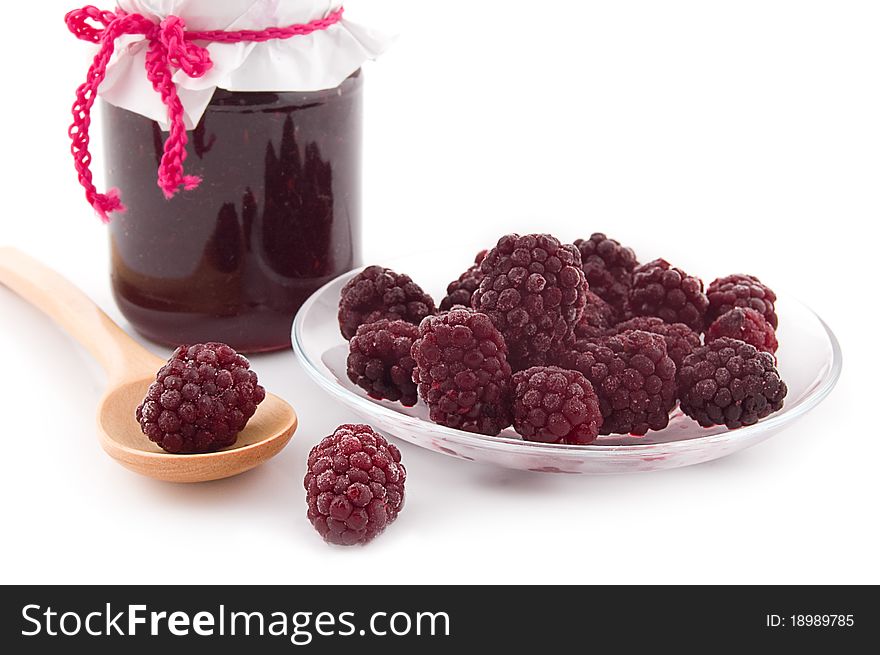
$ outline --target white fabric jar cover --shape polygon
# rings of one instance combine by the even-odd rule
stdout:
[[[336,87],[367,60],[374,59],[386,49],[391,39],[387,36],[347,20],[344,15],[341,20],[325,29],[301,36],[257,42],[203,44],[209,52],[214,66],[203,76],[193,79],[178,69],[173,76],[184,111],[186,129],[192,129],[199,121],[217,88],[234,91],[314,91]],[[255,30],[301,24],[326,16],[344,4],[338,0],[118,0],[118,7],[128,13],[136,13],[158,22],[171,15],[183,18],[189,30]],[[119,39],[98,94],[107,102],[157,121],[163,129],[168,129],[168,111],[145,74],[145,58],[148,42],[143,36],[131,35]]]

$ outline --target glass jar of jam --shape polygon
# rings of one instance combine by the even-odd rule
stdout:
[[[305,299],[323,283],[359,264],[361,209],[361,164],[362,76],[359,69],[334,89],[308,92],[239,92],[217,89],[195,129],[188,133],[186,172],[202,176],[201,186],[167,199],[156,183],[156,169],[162,154],[164,135],[156,121],[103,102],[103,124],[107,183],[124,190],[126,211],[116,214],[110,224],[113,292],[121,311],[137,331],[154,341],[172,345],[189,342],[222,341],[241,351],[256,352],[289,347],[292,316]]]

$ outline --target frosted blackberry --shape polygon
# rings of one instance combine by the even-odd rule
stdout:
[[[347,361],[347,374],[350,380],[366,391],[370,397],[392,401],[399,401],[405,406],[413,406],[417,401],[417,390],[412,378],[415,362],[411,355],[411,346],[418,336],[418,327],[404,321],[390,321],[383,319],[372,323],[361,325],[349,343],[349,355]]]
[[[787,387],[780,377],[771,354],[757,350],[754,346],[735,339],[720,337],[699,348],[685,359],[677,376],[681,410],[703,426],[724,425],[732,429],[753,424],[781,408],[787,393]]]
[[[710,302],[703,291],[703,283],[699,278],[689,275],[680,269],[671,266],[666,260],[656,259],[635,269],[629,296],[629,307],[634,316],[656,316],[668,323],[683,323],[697,332],[702,332],[705,326],[705,317]]]
[[[417,325],[427,316],[436,312],[433,299],[407,276],[379,266],[369,266],[346,283],[341,292],[338,315],[340,330],[346,339],[352,339],[360,325],[384,319],[393,320],[402,320]]]
[[[626,331],[600,340],[579,339],[558,356],[558,365],[562,368],[579,371],[590,381],[598,397],[600,409],[604,420],[599,434],[614,433],[644,435],[649,430],[660,430],[668,426],[668,416],[676,401],[675,364],[668,355],[664,338],[644,331]]]
[[[627,318],[627,304],[629,291],[632,281],[632,271],[639,265],[634,251],[601,233],[595,233],[587,240],[577,239],[574,244],[580,251],[583,270],[590,289],[609,304],[614,310],[618,321]]]
[[[419,394],[429,407],[431,420],[439,424],[467,431],[495,436],[511,423],[510,408],[510,387],[511,369],[507,359],[507,347],[501,334],[486,315],[462,308],[425,319],[419,329],[419,337],[413,345],[412,354],[416,362],[413,378],[418,384]]]
[[[442,300],[439,307],[441,311],[448,311],[453,307],[459,305],[470,308],[472,295],[479,285],[483,275],[480,269],[480,264],[487,252],[485,249],[477,254],[474,261],[475,263],[470,267],[456,280],[450,283],[447,288],[447,294]]]
[[[340,426],[313,448],[309,454],[304,484],[308,509],[307,516],[318,533],[328,542],[340,545],[364,544],[372,540],[397,518],[404,504],[406,473],[399,450],[367,425],[348,424]]]
[[[513,422],[514,429],[526,440],[549,443],[586,444],[595,440],[603,420],[597,396],[590,382],[580,372],[553,367],[533,367],[517,373],[513,376],[514,415]]]
[[[265,397],[265,393],[247,359],[227,345],[218,343],[179,346],[157,374],[155,382],[150,385],[146,397],[136,410],[136,418],[146,436],[165,450],[172,453],[201,453],[214,451],[233,444]]]
[[[616,316],[612,307],[601,298],[588,289],[586,293],[586,300],[583,315],[575,327],[573,335],[577,338],[604,336],[616,321]]]
[[[481,270],[484,276],[472,298],[472,308],[489,316],[503,336],[509,349],[509,359],[513,368],[517,370],[548,363],[557,349],[572,335],[575,326],[583,315],[586,287],[578,249],[572,244],[562,244],[553,236],[540,234],[522,236],[511,234],[501,238],[495,248],[491,249],[481,263]]]
[[[776,353],[778,344],[774,329],[767,321],[762,314],[752,308],[735,307],[716,319],[708,328],[706,334],[706,342],[708,343],[722,337],[727,337],[741,340],[754,346],[759,350],[771,353]]]
[[[628,330],[639,330],[659,335],[663,337],[667,347],[667,352],[678,368],[686,356],[690,354],[696,348],[702,345],[701,336],[683,323],[667,323],[657,317],[637,317],[618,324],[612,329],[617,333]]]
[[[776,294],[755,276],[743,274],[733,274],[713,281],[709,286],[707,293],[709,304],[707,319],[710,323],[734,307],[745,307],[753,309],[761,313],[774,330],[778,327],[778,319],[775,309]]]

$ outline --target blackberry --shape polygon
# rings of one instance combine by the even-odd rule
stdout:
[[[341,292],[338,315],[341,332],[346,339],[352,339],[360,325],[384,319],[393,320],[402,320],[417,325],[427,316],[436,313],[433,299],[407,276],[379,266],[369,266],[346,283]]]
[[[710,323],[734,307],[748,307],[761,313],[774,330],[778,327],[778,319],[775,309],[776,294],[755,276],[743,274],[735,274],[717,279],[710,284],[707,292],[709,307],[707,319]]]
[[[629,297],[629,306],[634,316],[656,316],[668,323],[683,323],[699,333],[704,329],[706,314],[709,302],[703,291],[703,283],[699,278],[689,275],[680,269],[672,267],[666,260],[656,259],[635,269]]]
[[[668,354],[678,368],[686,356],[690,354],[696,348],[702,345],[701,336],[683,323],[665,323],[661,318],[650,316],[636,317],[618,324],[613,328],[616,333],[628,330],[639,330],[660,335],[665,339]]]
[[[355,336],[349,341],[349,353],[347,361],[347,373],[350,380],[366,391],[370,397],[392,401],[399,401],[405,406],[414,406],[417,401],[417,388],[412,379],[415,362],[411,355],[411,348],[419,333],[418,327],[404,321],[381,320],[359,326]]]
[[[626,307],[634,269],[639,265],[634,251],[601,233],[594,233],[588,240],[579,239],[574,242],[581,254],[582,266],[589,288],[612,307],[620,321],[627,317]]]
[[[613,433],[643,435],[649,430],[661,430],[668,425],[668,416],[676,401],[675,364],[668,355],[664,338],[647,332],[630,330],[598,340],[579,339],[559,355],[557,362],[560,367],[581,372],[593,385],[603,418],[600,434]]]
[[[677,377],[682,411],[703,426],[724,425],[732,429],[752,424],[781,408],[788,389],[780,377],[771,354],[759,351],[752,345],[736,339],[720,337],[699,348],[685,359]]]
[[[374,538],[396,519],[403,506],[406,472],[398,448],[366,425],[346,424],[340,426],[312,449],[309,455],[304,483],[308,508],[307,515],[314,528],[327,542],[342,545],[365,544]]]
[[[458,305],[469,307],[471,306],[471,299],[474,292],[478,287],[483,276],[480,265],[488,250],[481,250],[474,259],[475,263],[456,280],[450,283],[447,287],[447,294],[442,300],[439,307],[440,311],[447,311]]]
[[[590,322],[582,319],[575,327],[574,333],[568,338],[560,348],[552,354],[551,361],[556,361],[559,352],[569,348],[571,344],[580,339],[594,340],[603,338],[614,333],[613,328],[601,328],[590,324]]]
[[[155,382],[150,385],[146,397],[136,410],[136,418],[144,434],[169,453],[201,453],[210,452],[232,445],[265,397],[265,393],[247,359],[226,344],[212,343],[184,345],[176,349],[166,364],[157,373]]]
[[[513,427],[526,440],[549,443],[586,444],[595,440],[603,420],[596,394],[590,382],[580,372],[553,367],[534,367],[515,373],[512,380],[514,401],[513,412]]]
[[[770,353],[775,353],[778,345],[774,330],[761,313],[751,308],[735,307],[716,319],[708,328],[706,334],[706,342],[708,343],[722,337],[728,337],[740,340],[750,344],[759,350]]]
[[[572,333],[583,313],[586,286],[578,249],[573,245],[560,243],[555,237],[540,234],[523,236],[512,234],[501,238],[495,248],[491,249],[481,263],[483,278],[472,298],[472,307],[490,317],[508,344],[510,364],[517,370],[548,363],[554,353]]]
[[[588,289],[586,293],[586,301],[583,315],[574,328],[574,336],[578,338],[603,336],[616,322],[616,316],[612,307],[600,297]]]
[[[413,378],[418,384],[419,394],[428,405],[431,420],[439,424],[467,431],[495,436],[511,423],[509,401],[511,369],[507,359],[507,348],[501,334],[486,315],[462,308],[425,319],[419,329],[419,337],[413,345],[412,354],[416,362]]]

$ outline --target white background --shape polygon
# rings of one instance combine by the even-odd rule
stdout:
[[[74,342],[9,292],[0,288],[0,440],[2,444],[0,574],[1,582],[289,582],[513,582],[878,583],[877,532],[879,433],[876,246],[880,169],[880,14],[877,3],[803,0],[554,2],[351,0],[348,15],[402,34],[387,56],[367,68],[365,254],[369,263],[381,263],[407,248],[460,247],[463,261],[506,231],[549,231],[569,240],[601,229],[624,241],[654,244],[643,260],[674,250],[678,264],[707,278],[738,270],[756,273],[774,287],[810,303],[837,332],[844,350],[844,376],[829,399],[794,427],[757,447],[720,461],[670,472],[599,478],[529,474],[465,463],[402,444],[408,475],[406,507],[396,524],[366,548],[328,548],[307,523],[301,483],[308,449],[338,424],[356,419],[308,382],[290,352],[253,358],[264,384],[300,409],[301,426],[290,446],[275,460],[234,480],[180,487],[139,477],[118,466],[99,449],[92,417],[105,380]],[[85,204],[72,167],[66,134],[73,91],[88,67],[89,47],[67,34],[61,19],[69,4],[56,1],[11,4],[4,13],[3,192],[0,244],[19,246],[61,270],[120,321],[109,292],[106,231]]]

